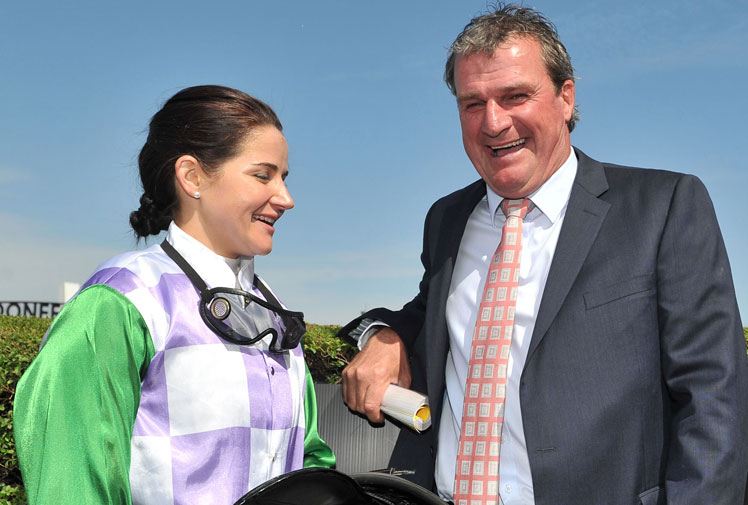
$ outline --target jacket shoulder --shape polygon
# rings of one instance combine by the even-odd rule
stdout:
[[[576,182],[596,196],[610,191],[614,193],[630,191],[641,192],[647,195],[670,193],[679,185],[691,186],[703,188],[703,184],[696,176],[669,170],[630,166],[608,162],[602,162],[591,158],[577,148],[574,148],[579,162]]]

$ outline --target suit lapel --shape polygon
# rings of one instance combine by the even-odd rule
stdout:
[[[453,204],[445,207],[443,222],[438,224],[444,227],[438,237],[437,247],[433,255],[437,263],[442,264],[441,254],[447,254],[445,260],[450,263],[448,271],[441,269],[451,277],[452,271],[466,225],[469,217],[477,204],[486,194],[485,182],[479,180],[463,189],[464,195],[460,198],[456,198]],[[445,300],[448,293],[439,293]]]
[[[431,226],[439,229],[429,231],[437,237],[434,244],[429,243],[434,266],[434,270],[430,279],[430,289],[429,298],[435,296],[433,308],[425,322],[425,328],[428,339],[427,353],[428,357],[427,388],[430,399],[434,421],[438,425],[441,412],[441,402],[444,391],[444,369],[449,343],[448,331],[446,321],[446,305],[453,271],[460,244],[468,219],[476,205],[486,194],[485,183],[481,179],[465,188],[445,207],[443,212]]]
[[[541,342],[569,292],[584,262],[604,220],[610,204],[597,198],[608,189],[607,181],[601,164],[575,149],[578,160],[578,168],[561,231],[549,272],[537,317],[527,357],[527,363]]]

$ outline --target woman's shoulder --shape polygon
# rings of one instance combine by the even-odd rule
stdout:
[[[170,314],[192,297],[196,300],[197,294],[190,281],[176,264],[166,254],[158,244],[146,249],[128,252],[115,256],[101,264],[91,278],[82,286],[81,291],[93,288],[97,290],[110,288],[122,294],[126,300],[136,308],[148,328],[156,349],[161,348],[169,327]]]
[[[101,284],[106,285],[126,295],[135,289],[158,285],[164,274],[180,274],[181,270],[163,251],[160,245],[156,244],[146,249],[130,251],[117,255],[107,260],[98,266],[93,274],[83,285],[81,289],[94,285]]]

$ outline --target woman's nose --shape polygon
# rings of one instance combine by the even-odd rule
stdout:
[[[289,192],[285,182],[281,182],[281,183],[277,191],[273,196],[272,203],[286,210],[294,207],[294,201]]]

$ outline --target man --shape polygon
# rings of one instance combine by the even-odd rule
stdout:
[[[436,202],[426,217],[422,260],[425,270],[417,296],[397,312],[376,308],[348,324],[339,334],[357,342],[362,350],[344,372],[343,395],[349,407],[381,422],[380,401],[387,384],[398,383],[429,394],[434,428],[426,433],[401,432],[390,465],[415,472],[411,479],[460,504],[494,503],[535,505],[680,504],[743,504],[748,468],[748,361],[727,257],[711,203],[703,185],[694,176],[604,164],[571,147],[570,134],[575,122],[575,84],[571,62],[551,23],[535,10],[510,5],[472,20],[452,46],[445,73],[446,82],[456,96],[465,150],[482,179]],[[500,237],[515,230],[521,234],[518,274],[501,275],[504,288],[490,271],[505,260],[511,242]],[[484,347],[492,341],[507,345],[489,365]],[[495,319],[509,321],[508,327],[480,329]],[[476,407],[473,398],[486,396],[497,402]],[[494,437],[473,443],[476,425],[479,436]],[[484,370],[494,383],[482,383]]]

